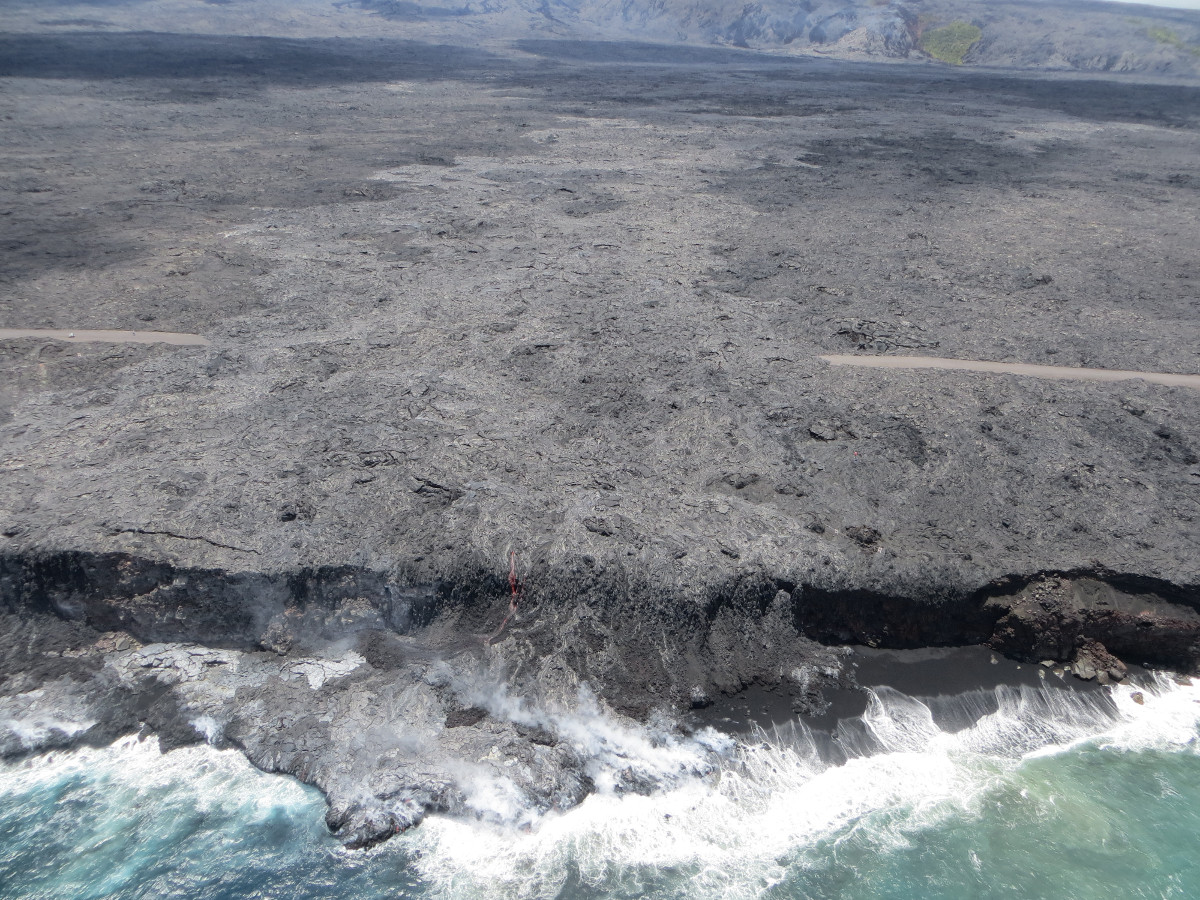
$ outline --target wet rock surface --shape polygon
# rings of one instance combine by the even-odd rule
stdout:
[[[766,722],[845,716],[865,685],[894,683],[936,693],[956,693],[990,683],[975,654],[927,673],[818,641],[902,647],[990,642],[999,651],[1047,665],[1101,685],[1124,679],[1127,666],[1100,641],[1150,665],[1195,670],[1200,662],[1200,616],[1193,599],[1164,584],[1113,585],[1092,576],[1045,576],[932,603],[920,598],[780,588],[761,578],[731,584],[700,610],[681,603],[649,606],[650,593],[609,582],[592,591],[528,590],[504,632],[484,633],[506,607],[503,581],[466,593],[461,582],[412,585],[403,576],[344,569],[277,577],[180,569],[124,555],[52,554],[0,560],[4,604],[0,649],[0,754],[10,756],[85,743],[103,744],[127,733],[156,734],[164,748],[200,741],[239,748],[263,770],[288,773],[321,789],[329,800],[328,824],[349,846],[364,847],[417,823],[432,811],[519,823],[577,803],[594,790],[648,792],[713,770],[729,740],[708,727],[737,731],[760,719],[750,708],[762,705]]]
[[[662,767],[650,773],[629,764],[632,726],[768,685],[798,711],[819,711],[844,674],[837,643],[896,647],[986,643],[1010,655],[1116,678],[1120,661],[1196,669],[1200,393],[1142,382],[1074,383],[956,372],[835,370],[820,353],[883,352],[1193,373],[1196,369],[1195,165],[1200,111],[1195,92],[1172,84],[960,73],[742,55],[654,64],[637,45],[446,50],[414,40],[311,42],[141,34],[144,66],[103,69],[133,37],[97,34],[75,40],[66,69],[59,43],[26,42],[0,100],[4,123],[0,326],[139,329],[203,333],[209,348],[0,342],[0,593],[5,611],[1,735],[5,754],[153,729],[169,743],[205,739],[239,745],[258,764],[319,785],[347,842],[372,841],[434,809],[495,810],[497,783],[547,808],[575,802],[599,782],[634,791],[706,765],[704,752],[672,724],[655,730]],[[524,594],[508,624],[512,554]]]

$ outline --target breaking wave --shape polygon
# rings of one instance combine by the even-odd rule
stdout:
[[[570,812],[546,815],[535,830],[519,832],[460,819],[434,818],[404,840],[413,850],[418,870],[439,895],[462,897],[652,896],[671,897],[759,897],[788,881],[804,849],[843,841],[862,828],[871,831],[871,844],[881,853],[907,846],[911,834],[979,816],[987,797],[1020,781],[1029,760],[1090,744],[1110,750],[1195,750],[1200,710],[1200,692],[1160,678],[1151,689],[1121,688],[1086,694],[1051,688],[1007,687],[925,702],[883,687],[872,692],[864,715],[841,723],[830,742],[799,724],[734,744],[714,777],[694,779],[647,796],[599,792]],[[935,719],[968,724],[956,729],[941,727]]]
[[[471,797],[478,818],[431,817],[416,829],[369,852],[345,852],[324,830],[320,795],[285,778],[257,773],[237,753],[198,746],[161,755],[152,741],[124,740],[108,748],[56,753],[0,766],[0,897],[165,897],[749,897],[1194,896],[1200,891],[1200,870],[1191,849],[1200,821],[1200,689],[1162,677],[1142,688],[1123,686],[1084,694],[1053,688],[1005,687],[948,698],[916,699],[882,687],[870,694],[867,711],[826,736],[796,725],[737,739],[710,731],[689,738],[667,723],[638,729],[618,725],[590,700],[553,716],[503,694],[489,699],[493,713],[544,728],[587,749],[600,774],[634,768],[644,774],[645,792],[629,791],[627,781],[597,779],[597,791],[573,810],[536,815],[500,779],[481,784]]]

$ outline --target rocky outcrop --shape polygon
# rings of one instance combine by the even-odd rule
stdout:
[[[1018,586],[989,599],[986,606],[1000,614],[989,643],[996,649],[1026,661],[1051,660],[1073,663],[1075,674],[1088,679],[1106,672],[1116,681],[1124,670],[1120,662],[1170,666],[1194,672],[1200,659],[1200,589],[1105,573],[1047,575],[1018,582]]]
[[[1,558],[0,753],[11,755],[86,742],[103,743],[130,732],[155,733],[166,748],[200,740],[241,749],[259,768],[290,774],[321,789],[329,799],[328,825],[351,846],[366,846],[439,811],[510,820],[578,803],[601,777],[610,789],[646,792],[714,767],[713,747],[678,723],[688,711],[757,684],[785,694],[797,712],[821,712],[826,688],[848,684],[840,650],[818,642],[894,647],[986,643],[1017,658],[1069,663],[1076,676],[1106,683],[1124,678],[1125,668],[1109,647],[1133,663],[1200,669],[1200,595],[1194,590],[1094,573],[1007,580],[961,596],[890,596],[862,590],[835,592],[758,575],[725,585],[701,604],[666,602],[659,584],[592,570],[584,580],[569,573],[531,573],[517,613],[504,632],[492,631],[509,604],[502,573],[465,569],[422,584],[409,575],[344,568],[277,574],[190,570],[123,554],[64,553]],[[645,727],[657,721],[654,748],[645,749]]]
[[[1073,674],[1084,681],[1095,679],[1102,685],[1123,680],[1127,674],[1127,666],[1107,650],[1098,640],[1082,640],[1070,668]]]
[[[273,574],[184,569],[125,554],[62,553],[0,559],[0,604],[4,620],[0,674],[0,754],[13,755],[83,742],[104,743],[129,732],[156,733],[165,747],[201,740],[241,749],[260,769],[288,773],[321,789],[330,801],[328,824],[350,846],[363,846],[410,826],[434,809],[510,821],[578,803],[601,778],[607,789],[646,791],[707,771],[715,764],[709,744],[669,723],[656,728],[647,745],[647,722],[686,709],[694,692],[732,692],[761,679],[791,685],[801,709],[821,705],[820,686],[838,681],[838,653],[804,639],[790,621],[790,595],[764,582],[735,586],[707,605],[668,605],[645,584],[631,586],[609,572],[531,580],[561,587],[523,590],[519,610],[503,631],[496,627],[509,608],[510,587],[501,576],[467,568],[422,582],[403,572],[381,573],[349,568]]]

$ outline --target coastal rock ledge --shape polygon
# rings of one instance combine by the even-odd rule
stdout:
[[[713,770],[720,737],[688,725],[687,711],[754,686],[785,694],[796,712],[820,713],[829,687],[855,687],[844,644],[897,648],[983,644],[1018,660],[1069,665],[1076,675],[1105,682],[1124,678],[1125,663],[1200,672],[1200,588],[1098,569],[1013,575],[970,589],[897,593],[797,582],[748,569],[685,596],[645,573],[582,559],[572,566],[530,566],[514,588],[505,572],[478,562],[434,573],[415,564],[388,573],[346,566],[273,573],[184,567],[124,553],[43,552],[0,556],[0,753],[8,757],[85,743],[99,745],[129,733],[155,734],[164,748],[202,741],[239,748],[263,770],[288,773],[320,789],[329,800],[328,825],[350,846],[366,846],[415,824],[432,810],[499,818],[570,807],[598,788],[641,792]]]

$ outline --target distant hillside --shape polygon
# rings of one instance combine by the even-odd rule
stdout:
[[[936,65],[1123,72],[1172,77],[1200,78],[1200,12],[1091,0],[152,0],[0,0],[0,32],[130,31],[316,37],[372,36],[494,48],[520,40],[570,39],[745,48],[776,53],[857,59],[918,61]]]
[[[980,28],[983,36],[963,61],[969,64],[1014,67],[1120,71],[1191,75],[1200,74],[1200,12],[1105,2],[1013,0],[983,3],[966,0],[926,0],[920,5],[922,22],[934,23],[965,18]]]
[[[947,64],[1133,72],[1200,76],[1200,12],[1084,0],[902,0],[848,3],[843,0],[486,0],[430,0],[418,3],[407,0],[359,0],[358,6],[392,21],[453,20],[503,31],[585,38],[601,37],[730,46],[852,58],[931,60]]]

